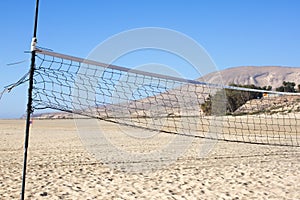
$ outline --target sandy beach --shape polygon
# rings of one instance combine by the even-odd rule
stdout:
[[[143,161],[148,163],[150,170],[145,169],[134,171],[128,171],[127,166],[136,166],[136,163],[123,163],[109,156],[114,154],[106,147],[107,152],[103,152],[101,148],[94,148],[95,152],[102,151],[98,156],[106,155],[105,159],[101,160],[86,148],[88,146],[80,139],[75,120],[35,120],[31,127],[26,185],[26,199],[160,199],[300,199],[300,148],[225,142],[220,141],[212,145],[208,155],[204,156],[198,150],[211,141],[198,138],[194,138],[178,157],[169,157],[162,153]],[[23,158],[24,120],[0,120],[0,199],[18,199],[20,195]],[[125,140],[119,138],[117,126],[106,122],[99,123],[108,139],[114,146],[122,147],[121,152],[126,152],[140,151],[141,147],[143,153],[153,151],[166,144],[175,137],[162,133],[140,140],[130,136]],[[131,129],[123,129],[132,133]],[[159,165],[165,161],[165,165]],[[137,134],[141,131],[136,129]]]

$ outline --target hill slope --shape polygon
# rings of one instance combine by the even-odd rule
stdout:
[[[232,83],[245,85],[252,84],[259,86],[266,86],[270,85],[274,89],[282,85],[283,81],[295,82],[297,86],[300,82],[300,67],[291,67],[269,66],[256,67],[254,66],[245,66],[243,67],[237,67],[225,69],[220,71],[211,73],[202,77],[201,81],[220,84],[220,76],[221,74],[223,84],[228,85]]]

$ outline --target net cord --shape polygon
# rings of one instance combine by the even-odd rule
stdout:
[[[96,66],[127,72],[135,73],[141,75],[159,78],[176,81],[184,83],[189,83],[198,85],[202,85],[210,87],[218,88],[223,89],[227,89],[243,91],[255,92],[259,92],[272,94],[287,95],[295,95],[300,96],[300,93],[279,92],[277,91],[263,90],[247,88],[243,88],[239,87],[223,85],[210,83],[202,82],[197,80],[193,80],[187,79],[171,76],[165,75],[149,72],[133,69],[128,68],[110,64],[108,64],[96,61],[81,58],[63,54],[45,50],[39,49],[37,47],[37,53],[39,54],[56,57],[59,58],[77,62]]]

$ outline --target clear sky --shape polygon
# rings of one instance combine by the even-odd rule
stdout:
[[[108,1],[94,0],[79,1],[69,0],[40,0],[40,10],[38,30],[38,38],[39,46],[49,48],[55,51],[80,57],[86,57],[90,51],[107,38],[120,32],[135,28],[150,27],[159,27],[171,29],[181,32],[192,38],[205,48],[212,58],[219,69],[237,66],[252,65],[260,66],[273,65],[300,67],[300,0],[189,0],[185,1],[163,0],[112,0]],[[30,55],[23,52],[29,50],[33,29],[33,21],[35,5],[35,0],[11,0],[0,2],[1,35],[0,40],[0,89],[15,81],[28,71]],[[25,113],[27,97],[27,84],[17,88],[10,93],[4,95],[0,102],[0,118],[19,117]],[[26,60],[21,64],[9,66],[6,64]]]

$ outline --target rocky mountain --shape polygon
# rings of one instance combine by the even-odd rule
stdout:
[[[225,69],[220,71],[211,73],[200,78],[201,81],[212,83],[220,84],[222,80],[224,85],[228,85],[232,83],[237,84],[246,85],[253,84],[257,86],[266,86],[270,85],[274,89],[282,85],[283,81],[295,82],[297,86],[300,82],[300,67],[291,67],[269,66],[263,66],[259,67],[253,66],[244,66],[242,67],[237,67]]]

